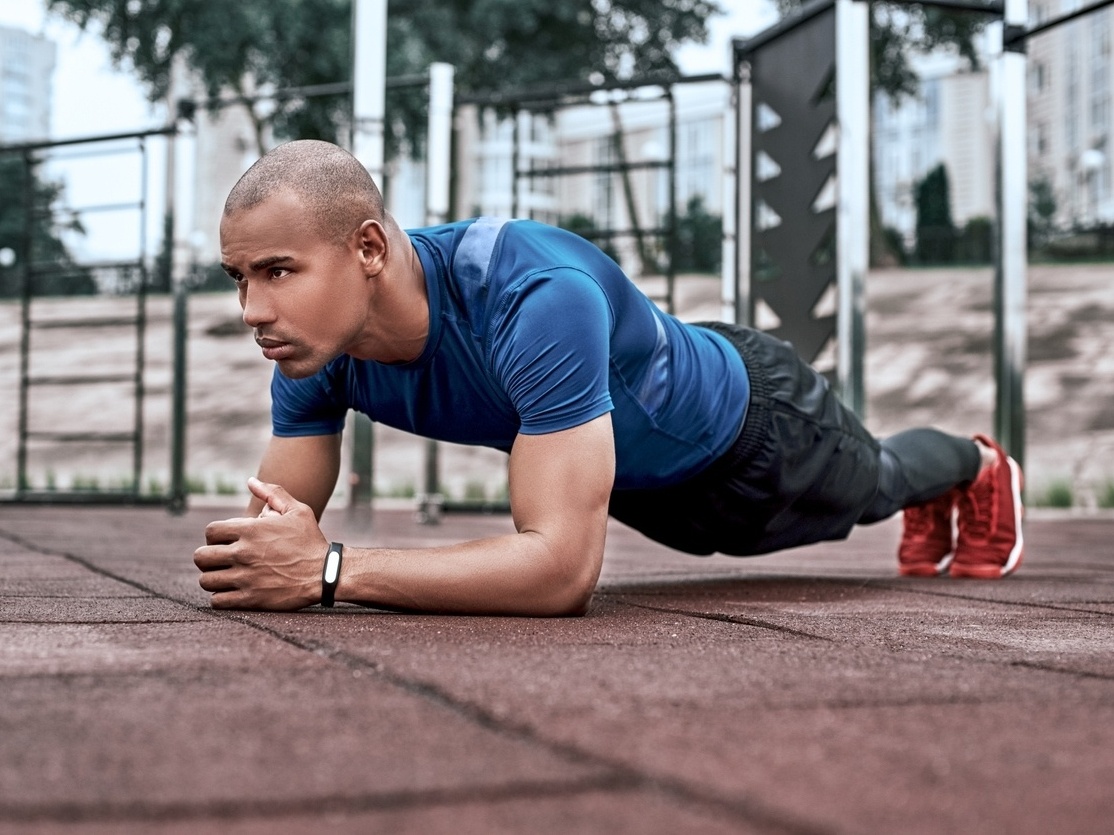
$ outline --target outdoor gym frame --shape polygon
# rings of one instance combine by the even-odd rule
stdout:
[[[757,96],[769,94],[755,85],[765,52],[823,15],[834,13],[835,123],[838,129],[835,214],[838,299],[837,328],[837,382],[844,400],[861,414],[863,409],[863,286],[868,254],[870,81],[868,76],[869,22],[866,0],[817,0],[753,38],[733,41],[736,85],[737,187],[733,224],[725,218],[725,259],[730,258],[736,268],[724,288],[724,305],[734,309],[737,321],[751,322],[756,294],[762,291],[754,281],[761,249],[754,242],[762,232],[755,195],[760,192],[757,151],[762,145]],[[994,289],[995,435],[1017,460],[1024,462],[1025,448],[1024,374],[1027,361],[1027,280],[1026,43],[1030,37],[1110,5],[1114,0],[1099,0],[1027,29],[1027,0],[1009,0],[981,3],[958,0],[926,0],[917,4],[991,15],[1000,21],[1001,31],[997,55],[998,155],[996,178],[998,215]],[[896,0],[895,5],[914,5],[913,1]]]

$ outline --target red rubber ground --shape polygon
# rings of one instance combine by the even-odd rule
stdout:
[[[206,521],[231,512],[198,508],[176,519],[157,509],[6,508],[0,508],[0,832],[148,833],[390,832],[395,833],[936,833],[941,832],[1108,833],[1114,822],[1114,519],[1031,519],[1025,563],[1015,577],[999,582],[898,578],[893,554],[899,530],[895,522],[857,531],[849,541],[753,560],[674,555],[614,525],[601,586],[588,617],[564,620],[433,617],[382,613],[345,606],[286,615],[212,612],[190,559]],[[352,544],[445,541],[508,528],[504,517],[448,517],[439,528],[417,526],[408,512],[380,511],[370,523],[338,513],[326,517],[326,534]]]

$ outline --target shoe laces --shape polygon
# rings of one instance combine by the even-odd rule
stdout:
[[[924,537],[933,530],[934,512],[930,504],[907,506],[904,510],[904,529],[907,535],[918,537]]]
[[[967,512],[959,516],[968,537],[976,539],[988,539],[991,531],[995,529],[998,506],[997,496],[998,492],[997,465],[996,463],[972,483],[965,496]]]
[[[950,492],[943,496],[929,501],[905,507],[903,512],[904,516],[904,532],[907,537],[916,538],[926,537],[939,528],[945,527],[950,531],[953,502],[953,496]]]

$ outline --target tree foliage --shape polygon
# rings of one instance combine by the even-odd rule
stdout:
[[[62,184],[33,176],[28,184],[27,169],[22,158],[13,154],[0,154],[0,193],[6,197],[0,201],[0,249],[11,248],[21,260],[9,268],[0,267],[0,297],[8,298],[19,297],[22,292],[24,245],[28,215],[27,186],[31,186],[31,259],[35,268],[44,274],[36,279],[34,295],[60,295],[87,294],[95,292],[95,284],[88,271],[77,266],[61,236],[66,231],[80,233],[84,231],[79,219],[73,216],[61,221],[52,210],[60,200],[64,189]]]
[[[606,79],[677,70],[671,54],[681,43],[706,40],[706,20],[720,9],[714,0],[393,0],[389,3],[387,68],[389,77],[425,72],[431,62],[442,61],[455,65],[457,88],[463,92],[494,90],[556,80],[583,79],[595,71]],[[49,0],[47,7],[84,27],[99,24],[116,63],[133,67],[153,102],[166,96],[174,59],[178,56],[199,75],[211,100],[229,93],[247,98],[260,89],[284,89],[351,79],[351,0]],[[347,97],[288,98],[262,109],[258,103],[250,107],[261,146],[263,125],[270,121],[278,137],[338,139],[346,127],[350,106]],[[396,99],[390,115],[398,122],[417,106]]]
[[[916,219],[916,254],[919,261],[925,264],[951,263],[954,259],[956,238],[956,232],[952,218],[950,204],[950,188],[946,167],[940,163],[915,185]]]
[[[673,268],[679,272],[691,272],[714,273],[719,271],[722,260],[722,243],[723,237],[722,218],[709,212],[701,195],[693,195],[689,200],[683,213],[677,217],[676,248],[674,253]]]
[[[953,48],[972,67],[979,67],[979,60],[974,41],[976,35],[983,30],[990,17],[984,13],[951,10],[914,4],[875,2],[870,4],[870,33],[872,85],[896,103],[905,97],[917,95],[920,84],[908,58],[912,52],[927,53],[945,47]],[[803,5],[802,0],[776,0],[779,13],[785,17]]]

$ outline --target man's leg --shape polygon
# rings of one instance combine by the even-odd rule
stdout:
[[[980,451],[972,440],[947,434],[934,429],[923,428],[905,431],[882,441],[879,489],[874,503],[860,521],[870,523],[887,518],[900,510],[904,511],[902,539],[898,550],[899,572],[907,576],[934,576],[948,571],[954,555],[953,515],[960,491],[956,485],[974,481],[980,468]]]
[[[900,509],[904,509],[904,530],[899,552],[899,569],[904,575],[931,576],[948,571],[954,576],[996,578],[1010,574],[1020,563],[1023,554],[1021,486],[1021,469],[994,441],[981,435],[969,440],[930,429],[914,429],[882,441],[882,463],[878,497],[861,521],[867,523],[883,519]],[[954,538],[952,521],[954,512],[958,510],[958,538]]]

